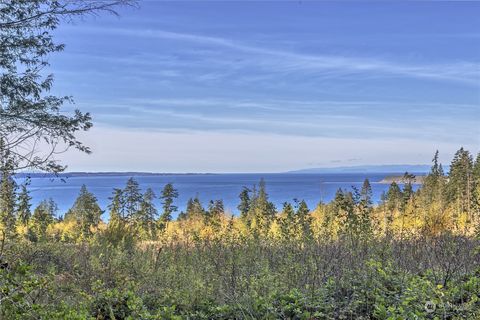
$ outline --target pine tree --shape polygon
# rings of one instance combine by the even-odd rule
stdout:
[[[27,225],[31,217],[31,204],[30,202],[32,198],[30,197],[26,182],[25,183],[21,185],[21,190],[17,198],[17,203],[16,214],[18,222],[25,226]]]
[[[72,220],[76,221],[80,228],[81,235],[85,238],[91,237],[92,233],[91,228],[98,226],[101,220],[101,216],[103,213],[97,202],[97,198],[91,193],[87,189],[85,185],[82,185],[80,192],[72,207],[65,216],[65,220]]]
[[[172,220],[172,214],[178,210],[177,206],[173,205],[174,202],[177,197],[178,199],[178,192],[173,186],[173,184],[169,183],[165,185],[164,189],[163,189],[160,197],[162,200],[163,212],[160,218],[160,222],[164,223],[168,222]]]

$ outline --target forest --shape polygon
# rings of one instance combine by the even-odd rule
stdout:
[[[239,195],[238,216],[225,214],[221,199],[211,200],[205,208],[198,197],[189,200],[185,212],[180,212],[175,221],[177,191],[171,183],[158,192],[163,207],[154,207],[155,189],[142,191],[135,179],[129,179],[125,188],[112,190],[108,221],[101,221],[102,210],[84,185],[70,210],[62,217],[55,216],[56,206],[53,200],[46,200],[31,211],[28,185],[17,185],[8,171],[3,171],[0,192],[0,203],[2,224],[0,286],[1,318],[13,319],[474,319],[480,316],[479,222],[480,214],[480,155],[475,159],[462,147],[454,156],[448,173],[444,173],[436,152],[430,171],[419,190],[413,191],[411,174],[405,173],[403,185],[393,183],[378,205],[373,203],[370,184],[367,179],[360,190],[338,190],[334,200],[309,209],[303,201],[287,202],[278,210],[269,200],[265,181],[260,181],[258,186],[245,187]]]

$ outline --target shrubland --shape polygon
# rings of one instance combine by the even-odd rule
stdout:
[[[239,197],[239,216],[227,215],[220,200],[212,200],[205,209],[198,197],[191,199],[176,220],[172,219],[178,194],[173,185],[168,184],[159,193],[163,207],[159,211],[153,203],[155,190],[142,191],[135,179],[130,179],[124,189],[113,189],[108,221],[101,221],[102,212],[93,194],[83,187],[71,209],[62,217],[55,216],[56,206],[53,200],[46,200],[30,213],[28,186],[17,186],[9,173],[4,171],[0,191],[0,201],[2,228],[0,283],[0,318],[11,319],[473,319],[480,317],[479,221],[480,213],[480,157],[474,161],[468,151],[461,149],[455,155],[448,174],[444,173],[436,153],[431,171],[420,188],[415,191],[407,173],[403,185],[393,183],[378,205],[373,204],[370,184],[367,179],[360,190],[339,190],[333,201],[310,210],[302,200],[288,203],[278,210],[269,200],[265,182],[261,181],[258,187],[244,188]]]

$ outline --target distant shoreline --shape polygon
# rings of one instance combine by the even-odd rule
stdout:
[[[51,173],[18,173],[14,176],[21,177],[74,177],[97,176],[161,176],[184,175],[217,175],[214,173],[164,173],[142,172],[63,172],[65,173],[60,173],[56,175]]]
[[[390,184],[394,182],[398,184],[403,184],[407,182],[404,178],[404,176],[402,175],[400,176],[386,176],[385,178],[378,182],[378,183],[383,184]],[[424,175],[419,175],[415,177],[412,182],[414,184],[423,184],[426,176]]]

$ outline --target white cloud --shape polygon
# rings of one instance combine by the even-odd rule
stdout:
[[[314,163],[319,166],[331,166],[331,161],[337,159],[362,159],[352,164],[395,164],[399,162],[415,164],[429,162],[435,150],[439,148],[443,161],[450,161],[452,155],[461,146],[446,142],[435,143],[414,139],[387,139],[321,138],[263,134],[252,134],[204,132],[163,132],[102,127],[97,127],[80,138],[93,149],[93,155],[84,155],[74,151],[63,154],[61,158],[69,167],[69,171],[140,171],[163,172],[280,172],[307,167]],[[463,146],[475,153],[478,149],[478,144]]]

